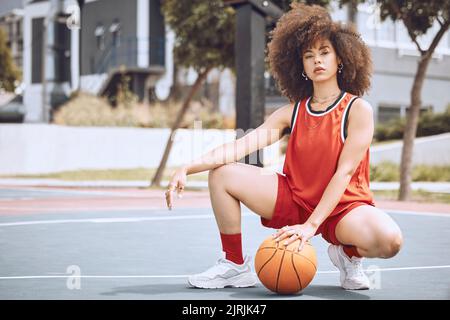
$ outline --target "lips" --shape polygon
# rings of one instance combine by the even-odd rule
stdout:
[[[314,70],[314,72],[323,71],[325,71],[325,68],[321,67],[316,67]]]

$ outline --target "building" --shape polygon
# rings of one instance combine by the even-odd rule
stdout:
[[[23,70],[25,87],[24,102],[26,109],[25,122],[47,122],[51,120],[52,110],[66,100],[71,93],[79,89],[100,95],[113,96],[120,80],[126,75],[129,79],[130,89],[136,93],[140,100],[147,100],[157,81],[165,73],[165,28],[159,0],[80,0],[36,0],[24,2],[24,57]],[[43,105],[48,105],[44,112]]]

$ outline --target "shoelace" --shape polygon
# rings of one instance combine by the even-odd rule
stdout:
[[[349,277],[358,277],[365,276],[364,271],[363,273],[362,263],[360,259],[352,259],[350,263],[347,266],[346,270]]]

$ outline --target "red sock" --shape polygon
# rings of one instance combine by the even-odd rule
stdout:
[[[360,258],[362,257],[358,252],[356,247],[355,246],[345,245],[344,247],[343,245],[343,250],[349,258],[355,257]]]
[[[243,264],[244,262],[242,251],[242,248],[241,233],[235,234],[224,234],[220,233],[222,245],[222,248],[226,255],[226,259],[233,262],[237,264]]]

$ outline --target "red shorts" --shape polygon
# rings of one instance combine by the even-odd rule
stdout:
[[[291,190],[289,187],[285,176],[277,173],[278,179],[278,185],[277,198],[272,219],[269,220],[261,217],[261,223],[265,226],[270,228],[279,229],[287,225],[304,224],[312,213],[308,211],[293,200]],[[343,217],[356,207],[368,204],[365,202],[355,202],[346,209],[341,212],[326,219],[319,227],[315,235],[320,234],[328,242],[337,245],[341,244],[336,237],[335,230],[338,223]]]

